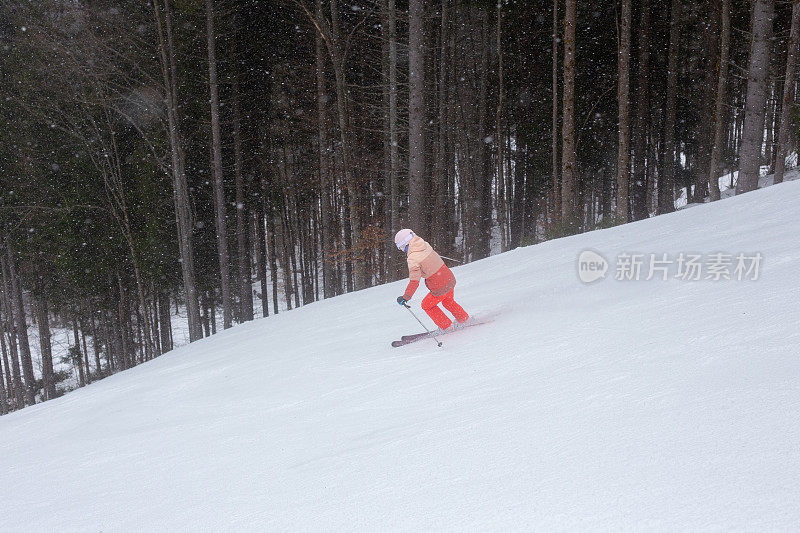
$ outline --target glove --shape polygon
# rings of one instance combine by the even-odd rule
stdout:
[[[398,298],[397,296],[397,303],[400,305],[405,305],[407,301],[403,296],[399,296]]]

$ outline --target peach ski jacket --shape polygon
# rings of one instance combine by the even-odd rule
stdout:
[[[418,236],[414,236],[409,244],[407,255],[407,261],[409,272],[409,282],[404,294],[403,299],[410,300],[418,287],[420,278],[425,278],[427,287],[433,296],[444,296],[454,289],[456,282],[455,276],[428,242]]]

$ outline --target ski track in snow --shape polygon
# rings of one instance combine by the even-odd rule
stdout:
[[[420,327],[394,300],[404,281],[315,303],[287,313],[241,325],[59,398],[0,418],[0,486],[4,487],[0,531],[227,531],[649,529],[706,529],[791,530],[800,524],[800,337],[797,326],[800,206],[800,182],[791,182],[669,215],[516,250],[457,268],[456,298],[475,317],[494,315],[494,322],[445,336],[442,349],[427,341],[392,349],[389,342]],[[765,258],[758,281],[615,281],[612,267],[607,279],[585,286],[576,277],[576,256],[588,247],[612,260],[618,253],[761,252]]]

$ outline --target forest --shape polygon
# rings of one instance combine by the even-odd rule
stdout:
[[[148,0],[0,0],[0,267],[0,414],[63,395],[72,371],[82,386],[234,325],[405,277],[405,262],[392,243],[394,232],[408,226],[431,242],[453,266],[543,241],[673,212],[678,198],[697,203],[720,200],[719,179],[737,172],[736,194],[757,189],[760,169],[767,165],[778,183],[796,143],[795,68],[800,22],[800,1],[761,0],[551,0]],[[56,329],[69,333],[68,355],[57,357],[50,338]]]

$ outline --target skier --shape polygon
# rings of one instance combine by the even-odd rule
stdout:
[[[442,332],[457,328],[438,306],[440,302],[455,317],[458,324],[462,324],[468,320],[469,316],[459,304],[454,301],[454,288],[456,284],[455,276],[432,247],[432,246],[409,229],[401,229],[395,236],[395,244],[400,251],[406,253],[409,272],[409,282],[403,295],[397,298],[397,304],[404,305],[412,298],[419,285],[420,278],[425,278],[425,283],[430,292],[421,302],[421,306]]]

